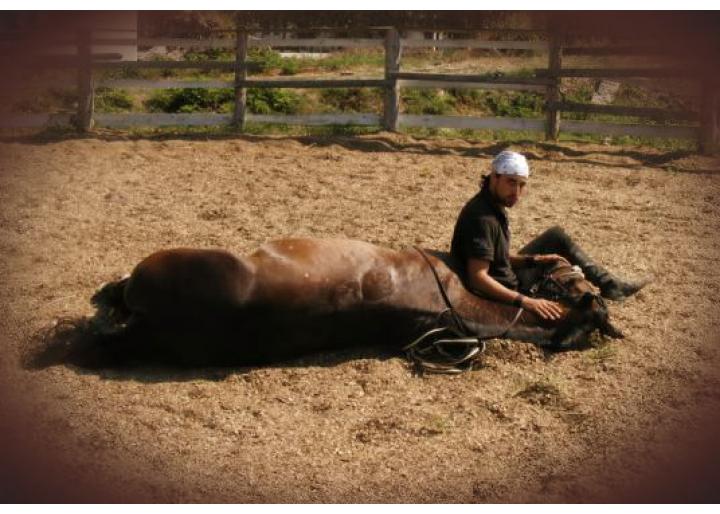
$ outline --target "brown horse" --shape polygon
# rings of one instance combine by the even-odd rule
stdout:
[[[617,338],[622,335],[609,324],[607,307],[590,284],[564,267],[546,275],[546,281],[557,287],[565,312],[560,321],[547,321],[515,307],[480,298],[466,290],[445,253],[412,249],[396,251],[353,240],[285,239],[268,243],[246,258],[220,250],[175,249],[156,252],[139,263],[129,277],[102,286],[92,299],[98,309],[92,321],[100,340],[97,347],[111,361],[150,359],[189,365],[257,365],[315,352],[367,345],[384,345],[398,350],[442,324],[454,323],[453,332],[458,336],[468,336],[481,340],[499,337],[526,341],[545,346],[565,348],[579,344],[595,329]]]

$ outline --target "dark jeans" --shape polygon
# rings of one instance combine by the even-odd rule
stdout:
[[[519,253],[528,255],[539,254],[558,254],[566,258],[571,264],[583,266],[587,263],[582,261],[585,255],[562,228],[558,226],[553,226],[535,238],[522,248]],[[530,266],[532,267],[514,269],[519,281],[519,291],[525,293],[529,291],[530,287],[542,278],[543,270],[543,266]]]

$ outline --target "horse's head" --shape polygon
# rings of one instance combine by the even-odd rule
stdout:
[[[609,312],[605,300],[601,297],[599,289],[585,278],[580,268],[566,263],[558,263],[546,272],[541,286],[544,296],[559,302],[570,309],[557,330],[553,340],[559,346],[565,348],[573,347],[586,341],[588,336],[597,329],[603,335],[618,339],[624,337],[621,331],[612,325],[609,319]]]

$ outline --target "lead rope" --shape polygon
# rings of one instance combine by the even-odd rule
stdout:
[[[486,350],[486,340],[504,337],[521,316],[524,308],[520,308],[512,321],[501,334],[480,338],[472,334],[465,323],[455,310],[432,263],[424,251],[417,247],[413,247],[423,258],[428,265],[434,277],[447,308],[438,315],[435,324],[439,326],[428,331],[401,349],[406,352],[407,358],[422,372],[449,374],[458,374],[472,369],[477,356]],[[443,317],[450,317],[450,323],[443,323]]]

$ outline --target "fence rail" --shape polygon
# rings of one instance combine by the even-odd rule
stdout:
[[[17,115],[3,118],[0,127],[39,126],[73,123],[81,130],[89,130],[94,124],[110,127],[233,124],[242,129],[247,122],[309,125],[344,124],[380,126],[388,130],[410,127],[544,131],[548,139],[556,139],[563,132],[698,139],[703,152],[714,152],[720,145],[720,132],[717,84],[690,68],[563,68],[563,54],[598,55],[652,54],[658,52],[658,45],[644,44],[632,46],[563,46],[562,34],[531,32],[533,40],[517,41],[498,41],[466,38],[445,40],[402,38],[396,28],[385,28],[383,38],[306,38],[254,37],[242,29],[237,30],[234,37],[216,37],[204,40],[181,38],[130,38],[94,37],[87,31],[62,41],[76,52],[69,55],[37,55],[20,64],[77,69],[78,109],[74,116],[47,114]],[[297,48],[382,48],[385,54],[385,69],[382,77],[360,78],[333,77],[249,78],[247,72],[258,71],[259,66],[247,61],[247,50],[253,47]],[[587,104],[563,101],[560,89],[562,78],[682,78],[696,80],[702,93],[701,112],[640,107]],[[545,117],[536,119],[401,114],[400,109],[400,90],[410,88],[517,90],[543,93],[545,97]],[[382,113],[281,115],[263,115],[246,113],[247,88],[381,88],[385,93]],[[155,89],[178,88],[234,88],[235,105],[233,114],[207,113],[185,114],[147,113],[108,114],[94,112],[94,92],[97,87]],[[535,70],[534,76],[489,75],[401,72],[402,48],[522,50],[548,53],[548,67]],[[147,61],[119,62],[120,55],[110,52],[92,53],[93,45],[107,44],[232,50],[236,57],[234,61]],[[234,73],[234,80],[184,80],[96,79],[92,71],[103,69],[215,70]],[[645,118],[657,121],[673,120],[700,123],[696,126],[665,126],[600,122],[562,119],[562,112],[592,113]],[[0,40],[0,56],[7,53],[8,40]],[[9,91],[17,87],[0,84],[0,91]]]

